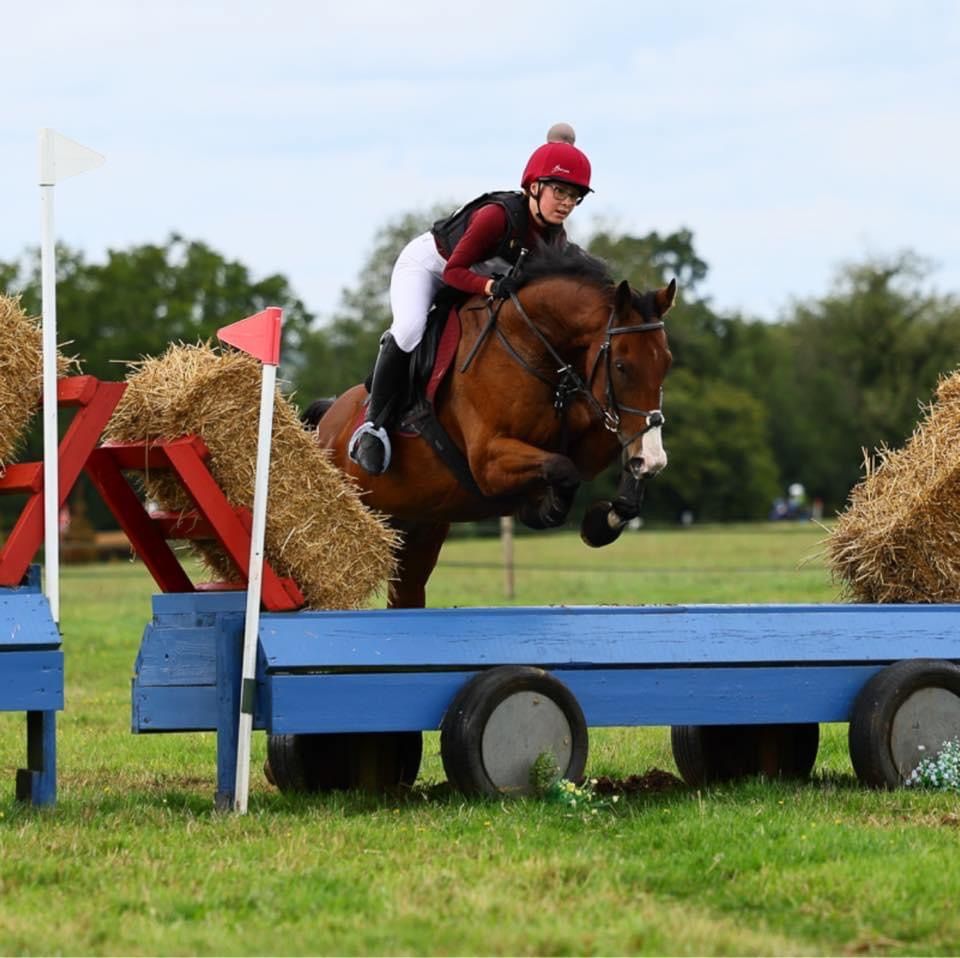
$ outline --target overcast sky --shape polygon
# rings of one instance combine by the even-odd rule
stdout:
[[[466,2],[411,0],[120,2],[3,4],[3,122],[0,126],[0,260],[40,243],[37,131],[48,126],[106,155],[106,166],[56,187],[57,237],[98,261],[107,249],[162,242],[174,230],[245,263],[258,276],[282,271],[313,313],[330,315],[344,286],[353,285],[378,228],[394,216],[444,200],[456,205],[488,189],[514,188],[528,156],[553,121],[570,121],[593,164],[595,193],[576,212],[570,232],[582,238],[600,222],[637,234],[689,227],[711,272],[705,288],[717,308],[775,320],[793,299],[825,294],[839,263],[912,249],[935,263],[931,282],[939,291],[960,293],[960,2],[775,3],[759,2]]]

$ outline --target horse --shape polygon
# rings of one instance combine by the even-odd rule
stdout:
[[[645,482],[668,464],[661,436],[663,382],[672,361],[663,318],[676,299],[676,283],[640,294],[626,281],[615,284],[602,262],[571,245],[561,251],[542,250],[524,266],[520,291],[497,302],[476,296],[458,310],[462,327],[455,365],[436,391],[432,406],[442,439],[436,446],[463,461],[460,470],[446,464],[423,436],[391,430],[392,460],[388,471],[372,477],[347,457],[347,444],[361,418],[368,391],[360,383],[333,400],[318,400],[305,411],[304,419],[335,464],[357,482],[369,507],[387,515],[399,535],[397,575],[388,585],[388,608],[424,608],[427,584],[452,523],[516,514],[519,521],[539,530],[564,524],[581,480],[593,478],[620,454],[622,469],[617,498],[593,503],[584,514],[580,535],[589,546],[602,546],[615,540],[628,521],[639,514]]]

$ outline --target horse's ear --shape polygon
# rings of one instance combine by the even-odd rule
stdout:
[[[657,290],[655,294],[658,315],[662,317],[668,312],[675,303],[677,292],[677,284],[676,279],[672,279],[667,287]]]
[[[622,316],[626,315],[631,307],[633,294],[628,280],[623,280],[617,287],[615,298],[615,314]]]

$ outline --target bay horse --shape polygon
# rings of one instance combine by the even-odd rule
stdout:
[[[391,432],[392,460],[386,473],[373,477],[347,458],[347,444],[362,415],[367,393],[363,385],[354,386],[335,400],[318,400],[304,412],[304,422],[316,426],[316,440],[331,451],[334,463],[360,485],[366,505],[387,515],[401,537],[397,577],[388,586],[388,608],[420,608],[425,606],[426,586],[452,522],[471,521],[516,513],[519,520],[536,529],[563,525],[581,480],[593,478],[621,454],[622,470],[617,498],[595,503],[585,512],[580,535],[589,546],[612,543],[629,520],[639,514],[645,480],[659,472],[668,462],[662,443],[662,384],[672,360],[663,319],[675,300],[677,284],[640,294],[625,281],[615,285],[602,262],[571,245],[560,251],[542,250],[524,266],[520,291],[497,304],[476,296],[459,309],[462,329],[454,366],[433,397],[436,418],[470,470],[459,479],[422,436]]]

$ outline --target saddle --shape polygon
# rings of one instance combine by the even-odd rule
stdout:
[[[410,368],[408,402],[404,405],[403,414],[407,413],[423,399],[432,406],[437,391],[450,369],[456,356],[461,334],[459,311],[470,297],[466,293],[443,285],[439,291],[429,312],[425,331],[420,343],[412,355]]]
[[[411,355],[404,391],[393,399],[385,426],[391,433],[401,426],[408,412],[422,400],[432,403],[437,390],[448,372],[456,354],[460,338],[459,308],[467,301],[470,295],[446,286],[442,286],[428,312],[426,326],[420,342]],[[363,383],[370,394],[373,374],[372,370]]]
[[[427,441],[461,484],[476,496],[486,498],[477,486],[464,454],[454,443],[436,417],[434,402],[438,389],[450,371],[456,357],[461,336],[460,310],[470,296],[460,291],[444,285],[439,291],[429,312],[423,338],[411,356],[406,393],[396,397],[384,425],[390,433],[407,437],[420,436]],[[365,384],[369,393],[371,375]]]

